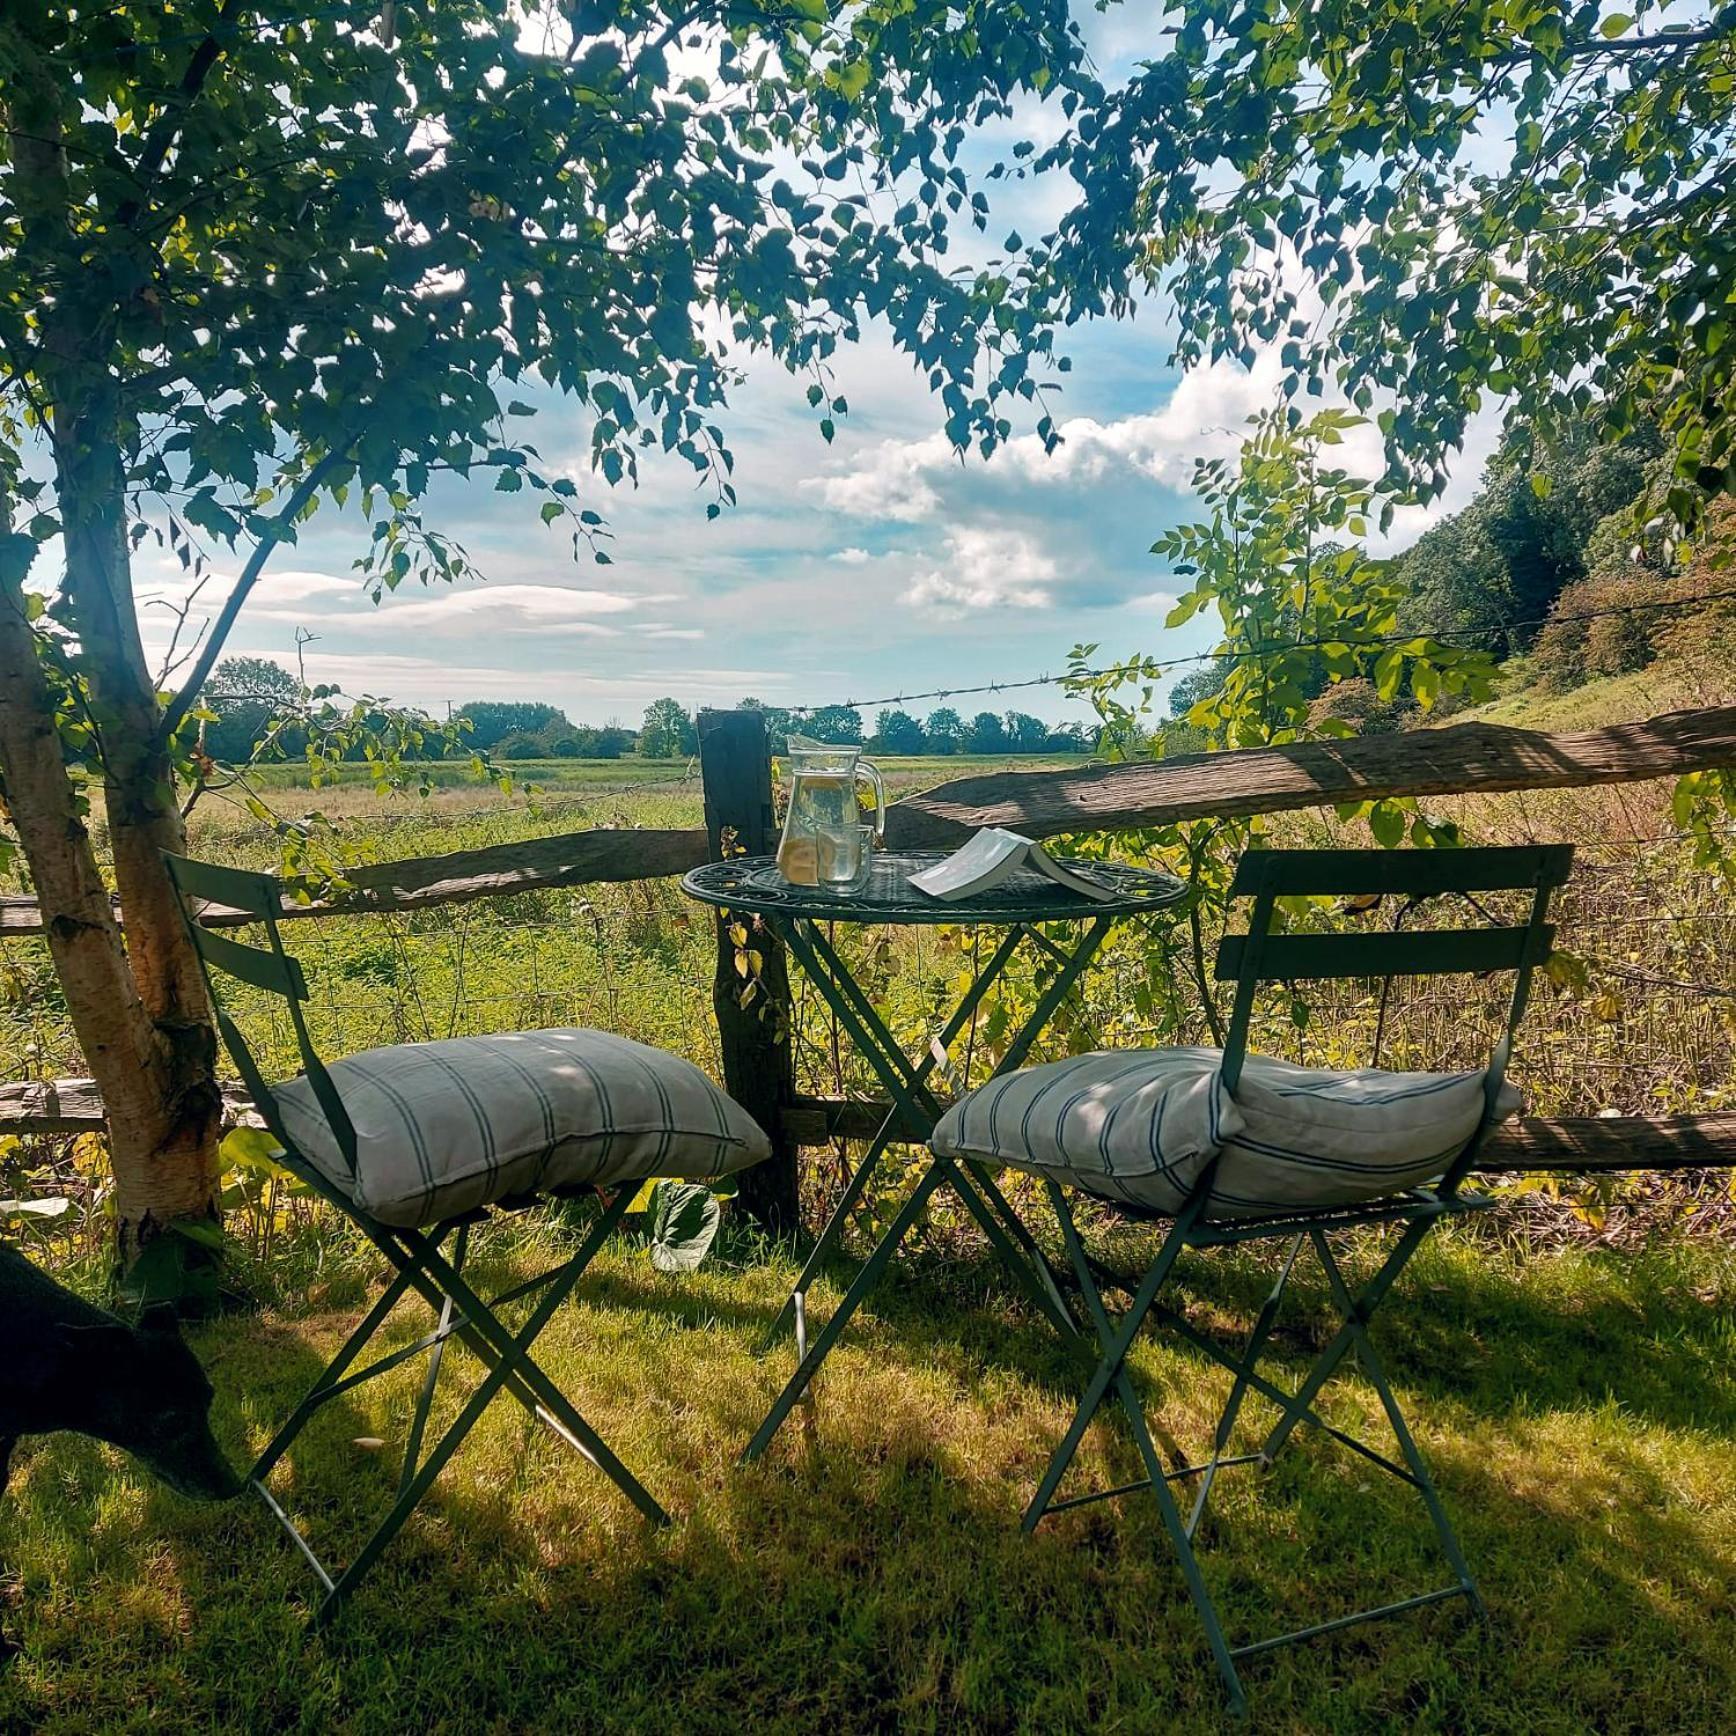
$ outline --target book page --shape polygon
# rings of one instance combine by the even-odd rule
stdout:
[[[1028,839],[1001,828],[985,828],[942,862],[909,878],[910,883],[929,895],[944,899],[957,899],[1000,885],[1026,858],[1032,847]]]
[[[1112,887],[1086,870],[1062,864],[1056,860],[1039,844],[1032,842],[1027,845],[1027,857],[1029,865],[1060,885],[1081,895],[1099,902],[1112,900],[1116,895]]]

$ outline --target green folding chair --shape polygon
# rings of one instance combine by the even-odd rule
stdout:
[[[991,1082],[953,1106],[934,1134],[937,1151],[1023,1167],[1044,1179],[1101,1353],[1083,1399],[1023,1518],[1026,1532],[1062,1509],[1150,1490],[1233,1706],[1246,1708],[1237,1664],[1286,1645],[1452,1598],[1484,1611],[1476,1584],[1369,1334],[1369,1322],[1433,1225],[1493,1202],[1461,1189],[1488,1131],[1517,1104],[1505,1075],[1535,969],[1551,952],[1550,896],[1570,874],[1570,845],[1394,852],[1254,851],[1240,861],[1231,896],[1253,901],[1247,933],[1227,935],[1217,952],[1216,977],[1236,985],[1224,1048],[1111,1052],[1056,1062]],[[1195,1543],[1218,1472],[1236,1465],[1270,1466],[1297,1426],[1307,1424],[1417,1491],[1452,1572],[1451,1584],[1246,1644],[1230,1644],[1201,1570]],[[1432,976],[1445,973],[1514,974],[1506,1023],[1485,1070],[1455,1074],[1312,1071],[1247,1053],[1256,992],[1263,983]],[[1234,1375],[1207,1457],[1176,1470],[1161,1460],[1125,1359],[1145,1322],[1155,1320]],[[1160,1298],[1182,1251],[1270,1238],[1289,1241],[1276,1282],[1242,1347],[1224,1346]],[[1528,892],[1525,920],[1460,928],[1348,933],[1287,933],[1277,919],[1279,899],[1326,896],[1422,901],[1457,893],[1479,914],[1476,894]],[[1111,1317],[1074,1218],[1069,1186],[1136,1216],[1169,1219],[1170,1227],[1125,1313]],[[1259,1369],[1302,1246],[1313,1248],[1341,1321],[1300,1385],[1288,1392]],[[1056,1498],[1088,1425],[1112,1393],[1129,1423],[1145,1475],[1115,1488]],[[1352,1352],[1377,1393],[1397,1446],[1397,1460],[1330,1424],[1314,1407],[1322,1390]],[[1353,1293],[1328,1238],[1338,1231],[1381,1222],[1401,1227],[1375,1274]],[[1272,1401],[1280,1413],[1256,1449],[1231,1453],[1236,1423],[1250,1392]],[[1170,1486],[1191,1480],[1196,1490],[1185,1517]]]
[[[770,1155],[765,1136],[749,1117],[688,1062],[603,1033],[574,1030],[507,1034],[375,1050],[326,1066],[313,1048],[302,1008],[310,993],[302,967],[281,944],[281,883],[264,875],[168,855],[167,864],[217,1012],[219,1031],[257,1109],[280,1146],[283,1165],[360,1229],[394,1269],[390,1283],[252,1466],[248,1481],[300,1550],[324,1590],[313,1619],[323,1622],[361,1582],[493,1400],[503,1390],[610,1479],[647,1519],[663,1525],[669,1517],[532,1357],[532,1346],[626,1212],[641,1181],[656,1176],[717,1177]],[[423,1354],[428,1364],[406,1437],[395,1500],[353,1560],[339,1572],[328,1569],[266,1481],[313,1416],[331,1401]],[[595,1193],[604,1207],[571,1255],[537,1276],[485,1299],[464,1276],[471,1229],[491,1214]],[[284,1000],[304,1071],[288,1084],[269,1086],[249,1046],[214,990],[218,975],[236,979]],[[447,1344],[456,1338],[480,1359],[484,1376],[443,1434],[427,1444],[428,1423]],[[358,1368],[353,1366],[404,1297],[420,1296],[436,1315],[432,1331]],[[265,946],[244,943],[201,922],[206,913],[263,928]],[[535,1300],[515,1330],[501,1318],[502,1308]]]

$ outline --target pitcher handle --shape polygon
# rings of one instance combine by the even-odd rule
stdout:
[[[874,840],[876,847],[884,848],[887,810],[887,802],[885,788],[880,772],[872,763],[864,760],[859,762],[856,768],[858,778],[866,777],[872,788],[875,798]]]

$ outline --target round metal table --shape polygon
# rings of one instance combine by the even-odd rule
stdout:
[[[951,1186],[1022,1287],[1066,1335],[1077,1332],[1047,1261],[984,1165],[932,1155],[927,1170],[812,1345],[807,1342],[806,1293],[888,1146],[896,1140],[926,1145],[945,1108],[927,1082],[1022,943],[1047,954],[1058,968],[1003,1055],[996,1074],[1017,1068],[1117,922],[1170,909],[1187,896],[1185,883],[1166,873],[1095,861],[1066,864],[1106,885],[1112,896],[1097,901],[1023,867],[994,889],[955,901],[939,900],[909,884],[909,876],[945,860],[945,852],[880,852],[867,883],[858,893],[838,894],[786,882],[769,855],[701,865],[683,876],[682,889],[697,901],[761,919],[779,935],[888,1092],[893,1104],[810,1255],[777,1325],[794,1319],[799,1366],[743,1455],[752,1460],[763,1452],[940,1184]],[[823,930],[835,924],[993,926],[1007,931],[942,1028],[918,1057],[906,1054]],[[1070,949],[1049,930],[1067,924],[1085,927]]]
[[[1098,901],[1062,886],[1035,870],[1021,867],[1000,886],[953,902],[936,898],[909,884],[910,877],[946,860],[947,852],[876,852],[867,886],[859,892],[840,894],[784,881],[774,857],[747,857],[695,867],[683,877],[682,888],[689,896],[708,904],[775,918],[871,924],[1009,924],[1105,918],[1113,920],[1165,908],[1185,897],[1186,885],[1169,874],[1109,862],[1056,860],[1106,885],[1114,896]]]

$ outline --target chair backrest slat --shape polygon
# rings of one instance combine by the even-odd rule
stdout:
[[[281,883],[273,877],[256,872],[184,857],[170,857],[172,875],[182,895],[210,901],[242,911],[258,918],[280,915],[282,909]]]
[[[1514,926],[1467,930],[1328,934],[1277,934],[1264,936],[1258,950],[1257,981],[1280,981],[1473,973],[1515,970],[1542,963],[1551,951],[1554,929],[1546,924],[1539,928]],[[1241,981],[1251,936],[1228,935],[1220,942],[1214,971],[1219,981]]]
[[[284,998],[307,1080],[352,1175],[356,1172],[357,1135],[331,1078],[312,1044],[301,1005],[310,998],[304,967],[283,946],[277,920],[283,909],[281,883],[269,876],[165,853],[164,861],[177,890],[183,918],[202,967],[226,1046],[274,1136],[289,1150],[294,1150],[260,1066],[233,1020],[224,1012],[211,975],[220,972]],[[248,914],[264,928],[269,947],[255,947],[204,927],[198,919],[200,908],[212,903]]]
[[[303,969],[297,960],[282,953],[248,945],[193,923],[191,927],[194,945],[206,963],[256,987],[304,1003],[308,998],[308,987]]]
[[[1445,893],[1553,888],[1564,885],[1572,868],[1572,845],[1557,844],[1413,850],[1248,850],[1240,859],[1232,885],[1231,896],[1366,896],[1380,894],[1431,896]]]
[[[1493,1050],[1485,1079],[1486,1110],[1482,1126],[1446,1167],[1441,1189],[1451,1193],[1465,1177],[1493,1120],[1516,1031],[1527,1002],[1533,973],[1551,954],[1555,931],[1546,919],[1552,893],[1567,882],[1574,858],[1571,844],[1422,850],[1251,850],[1240,859],[1231,897],[1253,899],[1247,933],[1226,935],[1217,952],[1216,976],[1237,985],[1224,1046],[1223,1078],[1234,1092],[1245,1062],[1256,990],[1261,983],[1302,980],[1411,977],[1456,973],[1513,972],[1515,979],[1505,1032]],[[1288,933],[1275,930],[1279,899],[1292,896],[1393,897],[1415,900],[1443,895],[1530,891],[1527,922],[1443,929],[1384,928],[1376,932]]]

